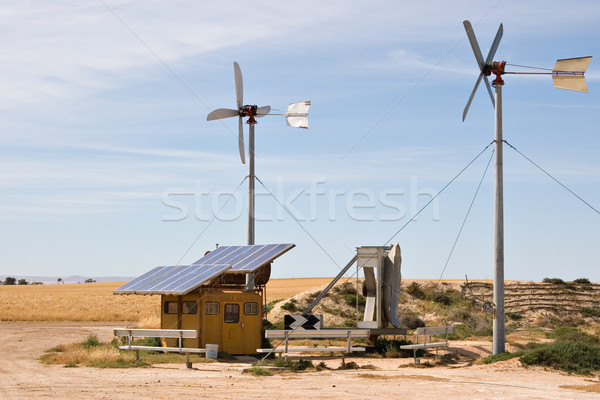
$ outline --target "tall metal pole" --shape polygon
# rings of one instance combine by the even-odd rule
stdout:
[[[499,77],[493,83],[495,90],[495,216],[494,231],[495,229],[494,270],[493,299],[495,306],[495,310],[493,322],[493,354],[499,354],[505,352],[505,320],[504,297],[504,241],[503,196],[503,158],[502,147],[503,143],[502,132],[502,87],[504,83]]]
[[[249,245],[255,245],[255,219],[254,221],[255,213],[255,154],[254,150],[255,138],[255,123],[250,122],[249,131],[249,176],[248,174],[249,182],[248,205],[248,220],[247,243]],[[246,274],[246,290],[254,290],[254,273]]]

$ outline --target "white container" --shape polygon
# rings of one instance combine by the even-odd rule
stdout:
[[[206,347],[206,358],[209,359],[217,359],[218,353],[218,349],[219,345],[217,344],[206,344],[205,349]]]

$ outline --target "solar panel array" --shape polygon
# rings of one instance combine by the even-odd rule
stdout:
[[[174,266],[158,267],[115,290],[113,294],[157,294],[182,295],[191,292],[206,282],[223,273],[232,267],[227,264],[192,264],[194,265]]]
[[[233,246],[222,246],[214,250],[191,265],[177,266],[163,266],[155,268],[126,284],[114,290],[113,294],[157,294],[182,295],[191,292],[216,277],[226,272],[251,273],[269,263],[295,246],[294,244],[269,244],[265,245]]]
[[[296,246],[294,244],[287,243],[283,244],[248,245],[246,246],[222,246],[212,251],[193,264],[213,264],[217,263],[230,264],[232,267],[229,272],[250,273],[267,264],[291,249]]]

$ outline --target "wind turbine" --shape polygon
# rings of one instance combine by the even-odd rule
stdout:
[[[494,305],[493,334],[493,354],[505,353],[505,320],[504,297],[504,258],[503,191],[502,116],[502,87],[504,83],[501,76],[505,74],[545,74],[552,75],[555,88],[587,92],[584,74],[592,57],[584,57],[558,60],[553,70],[546,72],[506,72],[506,61],[492,61],[496,52],[503,34],[503,25],[500,24],[498,31],[485,60],[484,60],[473,30],[471,23],[467,19],[463,23],[480,71],[476,83],[463,112],[463,122],[479,85],[483,79],[495,110],[495,213],[494,230],[495,234],[493,299]],[[491,85],[495,87],[495,97],[492,93],[488,78],[493,73],[495,78]]]
[[[214,110],[208,114],[207,121],[215,120],[224,118],[235,117],[239,117],[238,128],[238,144],[240,157],[243,164],[245,164],[245,152],[243,128],[243,118],[248,117],[246,122],[249,126],[249,171],[248,220],[247,245],[255,245],[255,223],[254,219],[255,211],[255,149],[254,142],[256,120],[255,117],[262,117],[266,115],[285,115],[287,126],[308,129],[308,122],[307,117],[311,102],[310,100],[299,102],[289,104],[286,114],[270,114],[271,106],[244,105],[243,96],[243,80],[241,70],[238,63],[234,61],[234,75],[236,95],[236,109],[230,109],[222,108]],[[253,289],[253,276],[249,275],[247,281],[247,289]]]

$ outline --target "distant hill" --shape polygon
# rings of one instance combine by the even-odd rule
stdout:
[[[86,280],[91,279],[95,280],[97,282],[116,282],[129,281],[135,278],[133,277],[122,277],[114,276],[98,277],[94,277],[74,275],[65,277],[59,276],[51,277],[53,276],[32,276],[12,275],[0,275],[0,281],[4,281],[7,276],[13,277],[17,279],[17,282],[20,279],[26,279],[29,283],[36,282],[41,282],[45,284],[57,284],[60,277],[64,283],[84,283]]]

